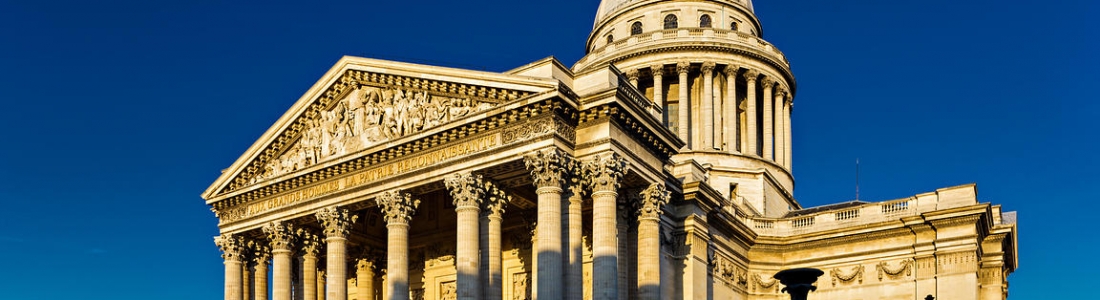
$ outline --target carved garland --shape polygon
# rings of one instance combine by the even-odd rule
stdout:
[[[776,288],[777,290],[777,285],[778,281],[773,278],[769,278],[766,282],[759,273],[754,273],[751,280],[755,283],[753,289],[756,290],[758,286],[758,290],[762,292]]]
[[[860,265],[859,266],[853,267],[851,272],[848,274],[843,274],[843,271],[839,268],[833,268],[830,272],[832,279],[832,285],[836,286],[838,280],[842,282],[851,282],[857,280],[860,285],[863,281],[864,266]]]
[[[878,276],[879,282],[883,280],[884,275],[886,275],[893,279],[904,276],[911,276],[912,271],[912,267],[913,261],[909,259],[901,261],[898,266],[894,268],[890,268],[887,262],[883,261],[876,265],[876,268],[878,272]],[[904,272],[904,275],[901,274]]]

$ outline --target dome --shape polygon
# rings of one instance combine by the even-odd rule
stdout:
[[[633,2],[641,2],[647,0],[602,0],[598,8],[593,26],[594,28],[599,25],[599,23],[611,17],[613,13],[617,12],[621,8],[625,7]],[[753,7],[752,0],[729,0],[727,1],[741,4],[747,8],[751,14],[753,11]]]

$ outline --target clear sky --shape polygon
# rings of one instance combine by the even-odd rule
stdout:
[[[344,54],[501,72],[553,54],[568,65],[581,58],[598,0],[508,1],[371,1],[283,3],[276,1],[16,1],[0,1],[0,138],[0,258],[0,299],[221,299],[223,263],[211,238],[217,234],[216,220],[198,195]],[[1095,1],[932,0],[916,1],[850,0],[756,0],[766,39],[786,53],[798,81],[793,121],[796,198],[807,207],[853,199],[855,159],[861,159],[863,200],[890,200],[957,184],[978,183],[980,199],[1019,212],[1020,269],[1010,277],[1013,299],[1053,299],[1074,296],[1083,276],[1095,276],[1096,231],[1097,169],[1100,68],[1100,5]]]

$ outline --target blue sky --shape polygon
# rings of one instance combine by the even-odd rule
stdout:
[[[0,228],[0,286],[6,299],[220,299],[223,265],[211,237],[217,234],[216,220],[198,195],[344,54],[501,72],[553,54],[568,65],[582,56],[598,0],[539,1],[365,1],[310,3],[223,1],[0,1],[0,129]],[[1100,5],[1093,1],[927,0],[923,1],[819,0],[774,0],[755,3],[767,39],[785,52],[799,81],[793,120],[796,196],[806,207],[850,200],[854,195],[854,160],[861,159],[861,199],[886,201],[957,184],[978,183],[980,201],[999,203],[1020,213],[1020,269],[1010,277],[1013,299],[1075,297],[1078,280],[1098,264],[1080,254],[1095,253],[1094,208],[1100,109],[1097,100],[1100,41]]]

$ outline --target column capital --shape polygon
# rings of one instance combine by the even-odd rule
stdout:
[[[335,207],[327,207],[319,210],[315,213],[315,217],[320,221],[324,229],[324,235],[328,238],[342,238],[346,237],[350,230],[350,227],[358,220],[358,215],[352,214],[349,210]]]
[[[654,183],[641,192],[641,204],[638,210],[638,213],[641,218],[658,218],[663,212],[662,207],[670,201],[670,194],[663,183]]]
[[[591,188],[594,192],[599,191],[614,191],[619,188],[621,179],[627,163],[625,159],[616,153],[610,152],[603,154],[599,154],[594,158],[584,164],[584,175],[589,181]]]
[[[494,216],[499,217],[505,212],[505,206],[513,199],[502,189],[498,187],[500,185],[491,180],[486,180],[484,181],[486,196],[484,206],[485,208],[484,213],[489,216]]]
[[[293,225],[282,221],[273,221],[262,226],[262,231],[267,235],[268,239],[271,243],[271,248],[275,251],[290,251],[292,246],[296,241],[296,237],[293,230]]]
[[[252,261],[258,266],[261,265],[266,266],[270,263],[271,255],[271,249],[270,245],[263,243],[255,241],[251,241],[248,243],[248,247]]]
[[[380,194],[376,200],[377,204],[381,209],[387,224],[408,224],[420,204],[420,200],[413,199],[411,194],[400,191],[390,191]]]
[[[308,256],[315,257],[319,254],[323,244],[321,241],[320,236],[315,233],[314,231],[302,228],[297,230],[297,234],[301,245],[300,248],[303,256]]]
[[[632,70],[627,70],[625,73],[626,77],[631,81],[635,81],[639,79],[640,75],[639,76],[639,71],[635,69],[630,69]]]
[[[677,71],[677,73],[681,74],[685,74],[689,72],[691,64],[688,62],[679,62],[676,67]]]
[[[453,198],[453,203],[457,209],[468,208],[479,208],[486,191],[484,182],[481,175],[467,172],[461,172],[445,178],[443,182]]]
[[[222,258],[227,261],[236,261],[240,262],[243,261],[243,256],[247,253],[247,249],[243,239],[231,233],[227,233],[214,237],[214,242],[222,252]]]
[[[651,72],[652,72],[653,76],[660,76],[665,75],[665,68],[664,64],[658,63],[657,64],[653,64],[649,67]]]
[[[760,75],[759,71],[748,69],[747,71],[743,73],[743,76],[746,81],[755,82],[759,76]]]
[[[701,67],[702,72],[705,73],[712,73],[716,66],[715,62],[704,62]]]
[[[633,190],[624,190],[618,194],[617,205],[617,209],[620,219],[617,225],[624,226],[631,226],[633,222],[630,221],[636,216],[631,212],[637,212],[640,208],[640,203],[642,202],[641,195],[641,191],[635,189]]]
[[[572,159],[570,155],[556,148],[550,148],[548,149],[538,150],[524,157],[525,164],[531,174],[536,187],[561,187],[563,178],[567,173],[568,169],[566,168]]]
[[[723,70],[722,72],[726,75],[730,77],[736,76],[740,68],[739,66],[730,64],[732,65],[727,65]]]
[[[763,88],[765,89],[769,89],[775,86],[777,82],[774,80],[769,79],[771,78],[764,78],[760,83]]]

